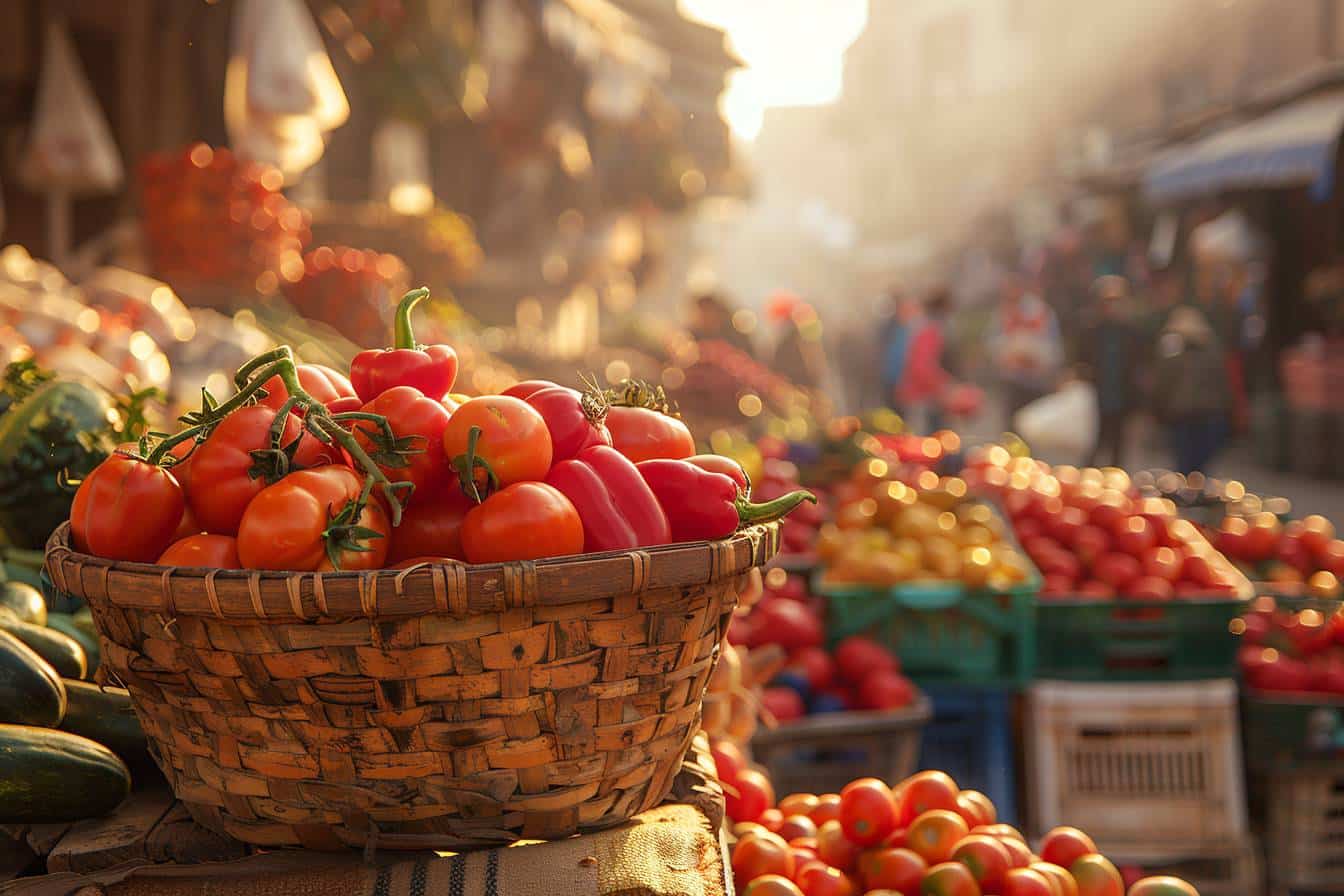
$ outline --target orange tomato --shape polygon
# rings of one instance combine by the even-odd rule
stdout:
[[[907,843],[909,848],[921,855],[930,865],[948,861],[951,857],[956,844],[969,834],[969,829],[964,819],[955,812],[942,809],[934,809],[921,814],[911,824],[907,832]]]
[[[728,816],[736,821],[758,821],[775,801],[773,786],[767,777],[757,769],[743,768],[731,783],[737,795],[727,794],[725,798],[726,809]]]
[[[732,853],[731,862],[733,872],[738,882],[743,885],[760,877],[771,874],[781,875],[786,878],[791,877],[794,870],[793,854],[787,844],[778,836],[769,832],[763,832],[737,844]]]
[[[917,817],[930,810],[937,809],[956,811],[958,807],[957,799],[959,790],[954,780],[947,774],[937,771],[924,771],[909,778],[900,786],[901,800],[899,815],[899,824],[908,825]]]
[[[923,896],[981,896],[981,891],[969,869],[960,862],[946,862],[930,868],[922,881],[919,893]]]
[[[1128,896],[1200,896],[1195,888],[1187,882],[1179,878],[1168,876],[1159,876],[1141,879],[1130,888]]]
[[[1069,869],[1077,884],[1079,896],[1124,896],[1124,888],[1123,879],[1113,864],[1101,854],[1092,853],[1078,858]]]
[[[207,567],[233,569],[241,568],[237,550],[237,540],[231,536],[207,534],[194,534],[181,539],[172,544],[156,561],[158,565],[182,567]]]
[[[832,867],[847,871],[854,868],[862,849],[847,839],[839,820],[830,820],[821,825],[818,830],[817,839],[818,857]]]
[[[371,496],[356,515],[365,479],[344,465],[330,465],[294,472],[261,490],[249,503],[238,526],[237,549],[243,568],[306,571],[381,569],[385,566],[391,524],[380,500]]]
[[[1053,881],[1056,887],[1056,896],[1078,896],[1077,884],[1067,870],[1055,864],[1043,861],[1039,861],[1027,866],[1032,870],[1036,871],[1048,879]]]
[[[754,879],[748,884],[743,892],[743,896],[804,896],[803,892],[787,877],[776,874],[769,874]]]
[[[1098,852],[1096,845],[1087,834],[1074,827],[1062,826],[1053,829],[1047,833],[1041,841],[1040,851],[1041,859],[1064,868],[1071,868],[1075,861],[1085,855]]]
[[[847,838],[853,843],[862,847],[871,846],[880,842],[896,828],[896,807],[893,801],[892,793],[885,783],[875,778],[861,778],[849,783],[841,792],[840,822]]]
[[[839,820],[840,814],[840,795],[832,793],[820,795],[816,806],[808,812],[809,817],[820,827],[830,820]]]
[[[988,835],[972,834],[965,837],[956,844],[953,850],[952,859],[963,863],[969,868],[984,892],[994,892],[998,889],[1011,866],[1011,859],[1007,848],[997,839]]]
[[[1025,837],[1019,830],[1012,826],[1004,823],[993,824],[977,826],[972,829],[971,833],[986,834],[1000,838],[1007,838],[1014,839],[1025,844]]]
[[[1009,852],[1011,866],[1015,868],[1024,868],[1029,866],[1036,858],[1031,852],[1029,847],[1021,840],[1010,836],[998,837],[1001,843]]]
[[[789,795],[780,800],[778,807],[786,816],[801,815],[810,815],[820,802],[819,798],[815,794],[798,793]],[[816,820],[812,819],[815,823],[820,824]]]
[[[1054,887],[1050,880],[1039,872],[1028,868],[1015,868],[1008,871],[1004,877],[1001,896],[1055,896]]]
[[[550,470],[552,459],[552,443],[549,431],[542,415],[523,400],[507,396],[484,396],[467,401],[452,414],[443,432],[443,451],[466,482],[475,481],[478,486],[485,486],[492,474],[499,488],[519,482],[542,480]],[[471,434],[474,429],[479,430],[475,448],[476,463],[470,472],[466,471]]]
[[[840,870],[816,862],[808,865],[797,877],[797,883],[804,896],[859,896],[859,888],[852,878]]]
[[[859,858],[858,871],[866,887],[872,890],[885,888],[904,893],[916,893],[928,865],[921,856],[910,849],[884,847],[866,851]]]
[[[981,792],[973,790],[962,790],[957,797],[957,810],[972,828],[982,825],[990,825],[995,823],[997,819],[997,813],[996,808],[990,799]]]
[[[614,406],[609,409],[605,422],[615,448],[634,463],[652,459],[684,459],[695,455],[694,440],[688,428],[681,420],[648,408]]]
[[[779,827],[783,823],[784,817],[778,808],[771,807],[767,809],[758,817],[757,821],[772,832],[779,833]]]
[[[817,831],[817,826],[807,815],[792,815],[784,818],[775,831],[789,843],[802,838],[815,838]]]

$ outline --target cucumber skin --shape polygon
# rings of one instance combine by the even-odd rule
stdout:
[[[124,763],[108,749],[86,738],[65,732],[20,725],[0,725],[0,823],[50,823],[69,822],[103,815],[115,809],[130,792],[130,774]]]
[[[60,723],[66,710],[67,696],[61,680],[49,663],[14,636],[0,629],[0,720],[11,724],[55,727]]]
[[[84,649],[88,668],[87,678],[91,679],[101,664],[101,648],[96,634],[90,634],[87,629],[79,625],[71,615],[59,613],[48,613],[47,627],[63,634],[73,639]]]
[[[62,678],[83,679],[88,676],[88,663],[86,654],[78,642],[57,630],[34,625],[0,615],[0,628],[21,641],[50,664]]]
[[[125,689],[113,687],[103,688],[90,682],[65,680],[63,684],[67,695],[67,708],[60,729],[92,740],[108,748],[131,767],[137,767],[153,761],[148,750],[146,737],[132,708],[129,694]]]

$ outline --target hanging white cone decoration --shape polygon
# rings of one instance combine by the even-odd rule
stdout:
[[[310,14],[300,0],[240,0],[234,24],[233,44],[225,81],[225,120],[232,147],[241,156],[273,164],[291,180],[313,165],[323,154],[325,135],[346,121],[350,108]]]
[[[117,191],[123,181],[123,166],[107,121],[84,74],[63,23],[54,20],[47,23],[42,66],[36,96],[35,114],[27,145],[19,166],[19,178],[27,188],[48,195],[48,250],[54,263],[61,265],[68,256],[70,236],[69,209],[71,196]]]

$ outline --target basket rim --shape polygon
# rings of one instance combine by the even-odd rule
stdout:
[[[637,549],[488,564],[426,562],[407,569],[320,572],[176,567],[103,558],[75,551],[70,543],[70,522],[62,522],[46,544],[44,568],[57,590],[89,599],[90,595],[119,607],[225,618],[234,621],[350,617],[391,618],[446,611],[458,616],[535,606],[556,606],[659,589],[697,587],[729,579],[766,564],[780,549],[778,522],[747,527],[722,540],[678,543]],[[380,592],[397,600],[379,603]]]

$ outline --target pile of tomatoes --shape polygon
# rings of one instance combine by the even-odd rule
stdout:
[[[1011,458],[1003,448],[994,446],[972,454],[964,475],[973,491],[996,496],[1010,516],[1019,542],[1043,575],[1042,599],[1078,596],[1096,599],[1125,598],[1152,600],[1237,594],[1239,575],[1190,522],[1176,517],[1174,507],[1167,499],[1141,498],[1124,470],[1052,466],[1029,458]]]
[[[1233,624],[1243,640],[1237,657],[1247,687],[1262,691],[1327,694],[1344,697],[1344,616],[1339,611],[1327,612],[1312,608],[1295,611],[1280,606],[1273,596],[1262,596],[1253,601],[1250,612]]]
[[[1123,896],[1198,896],[1194,887],[1174,877],[1151,877],[1134,882],[1127,890],[1121,872],[1101,853],[1088,835],[1070,826],[1047,832],[1034,852],[1018,829],[997,822],[996,808],[981,792],[961,790],[950,776],[938,771],[921,772],[892,787],[874,778],[855,779],[838,794],[791,794],[777,803],[768,777],[745,764],[741,753],[727,743],[714,746],[714,759],[727,791],[727,812],[735,827],[731,864],[739,894],[747,896]]]
[[[293,280],[287,270],[283,285],[284,297],[305,317],[326,323],[348,338],[358,339],[365,334],[385,329],[388,315],[398,295],[403,292],[409,275],[405,265],[397,256],[369,250],[361,250],[340,246],[320,246],[304,254],[300,276]]]
[[[1279,593],[1300,593],[1319,598],[1337,598],[1341,592],[1340,580],[1344,575],[1344,540],[1337,538],[1334,525],[1324,516],[1312,515],[1285,523],[1273,512],[1262,511],[1248,516],[1230,515],[1224,517],[1212,538],[1218,548],[1255,580],[1267,582]]]
[[[429,290],[409,292],[397,308],[395,348],[362,352],[353,361],[348,375],[324,366],[296,364],[285,346],[258,357],[238,371],[236,394],[223,402],[205,393],[201,410],[183,417],[187,430],[121,448],[83,481],[73,503],[72,534],[76,548],[102,557],[179,566],[307,571],[376,569],[442,559],[488,564],[728,537],[742,525],[776,519],[812,496],[800,491],[759,505],[750,502],[748,481],[740,466],[720,456],[695,456],[695,444],[686,425],[657,405],[658,391],[637,383],[619,392],[580,391],[543,381],[520,382],[501,394],[470,397],[453,392],[459,360],[451,346],[415,344],[409,314]]]

